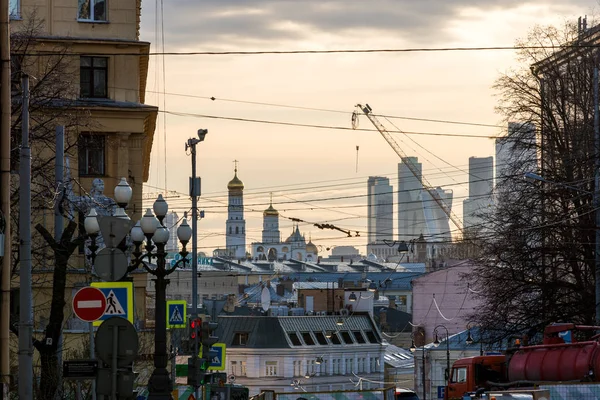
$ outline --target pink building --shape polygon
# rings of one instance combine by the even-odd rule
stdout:
[[[434,330],[436,326],[442,325],[447,329],[450,336],[465,330],[469,321],[469,316],[477,310],[478,306],[477,294],[468,286],[467,279],[473,268],[473,263],[469,260],[462,260],[454,264],[448,263],[450,266],[419,276],[412,281],[413,290],[412,321],[415,330],[424,330],[426,343],[432,343],[435,339]],[[446,330],[440,327],[438,334],[440,340],[446,337]]]

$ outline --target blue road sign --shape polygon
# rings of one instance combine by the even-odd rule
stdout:
[[[93,322],[94,326],[99,326],[105,320],[111,317],[115,316],[124,318],[128,320],[132,323],[134,322],[133,309],[133,282],[92,282],[90,286],[95,287],[101,290],[106,298],[106,308],[104,314],[101,318]]]
[[[215,343],[210,347],[209,351],[209,355],[208,360],[209,358],[210,365],[208,369],[213,370],[225,370],[226,352],[226,345],[223,343]],[[199,357],[202,357],[202,348],[200,348]]]
[[[186,310],[187,302],[184,300],[174,300],[170,301],[167,301],[167,328],[186,328]]]

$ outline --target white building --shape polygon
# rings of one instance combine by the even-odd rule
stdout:
[[[483,215],[491,211],[492,207],[493,171],[493,157],[469,157],[469,197],[463,201],[463,228],[465,231],[482,230]]]
[[[257,261],[266,260],[271,262],[276,261],[294,260],[304,262],[316,262],[318,259],[318,249],[309,238],[308,244],[304,236],[300,233],[298,225],[295,226],[290,236],[284,241],[281,240],[281,234],[279,228],[279,213],[273,206],[271,201],[270,205],[263,213],[263,219],[262,242],[252,242],[252,258]]]
[[[228,200],[228,217],[226,223],[226,248],[227,256],[239,259],[246,258],[246,238],[244,213],[243,196],[244,184],[237,176],[237,165],[234,170],[234,178],[228,184],[228,189],[229,193]]]
[[[164,223],[165,227],[169,230],[169,238],[166,244],[165,249],[168,253],[175,253],[179,251],[179,243],[177,235],[177,229],[179,225],[179,220],[178,215],[175,211],[171,211],[165,216]]]
[[[535,171],[537,167],[536,136],[535,126],[530,123],[525,123],[509,122],[507,136],[496,139],[495,147],[496,153],[495,178],[495,187],[497,191],[505,179],[522,179],[522,177],[514,177],[513,175],[517,162],[521,170],[526,163],[525,169],[529,172]]]
[[[451,235],[449,221],[449,216],[432,196],[429,191],[424,189],[422,183],[422,166],[417,157],[404,157],[398,165],[398,240],[407,242],[418,239],[422,234],[428,242],[451,242]],[[436,192],[438,198],[446,205],[447,209],[451,211],[453,196],[453,192],[439,187],[430,189]]]
[[[387,177],[372,176],[368,178],[368,208],[367,212],[368,224],[368,246],[371,244],[381,243],[386,240],[393,241],[393,189]],[[369,249],[367,246],[367,253],[370,253]]]
[[[367,314],[354,313],[342,319],[342,324],[338,325],[339,316],[292,316],[274,317],[222,316],[217,319],[219,326],[216,332],[220,342],[225,343],[227,350],[226,374],[235,376],[235,382],[248,387],[251,395],[257,394],[264,390],[273,390],[277,392],[290,392],[296,390],[294,386],[310,391],[356,390],[355,375],[363,378],[363,389],[381,387],[379,382],[383,381],[385,348],[381,335],[372,318]]]

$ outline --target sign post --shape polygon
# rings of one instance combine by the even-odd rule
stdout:
[[[94,287],[84,287],[77,292],[73,298],[72,307],[76,316],[82,320],[88,322],[92,322],[97,320],[103,316],[106,309],[106,298],[101,290]]]

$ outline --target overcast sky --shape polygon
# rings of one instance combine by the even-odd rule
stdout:
[[[351,116],[356,103],[369,103],[375,113],[404,118],[379,119],[387,129],[422,133],[393,135],[405,154],[419,157],[426,180],[454,191],[453,211],[462,216],[462,201],[467,195],[467,168],[469,156],[493,156],[494,142],[486,137],[504,134],[503,117],[493,111],[497,100],[492,85],[501,74],[519,67],[513,50],[305,54],[197,55],[151,56],[146,102],[159,106],[161,111],[154,140],[150,177],[144,192],[157,194],[166,188],[179,196],[166,199],[179,214],[190,208],[187,185],[192,163],[183,146],[201,127],[210,130],[205,141],[198,146],[198,171],[203,180],[200,208],[205,210],[205,217],[199,224],[201,250],[208,251],[225,244],[227,183],[233,176],[234,159],[239,161],[238,175],[245,185],[247,243],[261,240],[262,216],[272,191],[274,207],[281,213],[280,226],[284,240],[291,233],[293,217],[305,221],[299,229],[323,248],[338,245],[355,245],[365,252],[366,236],[366,183],[369,175],[388,176],[397,191],[397,165],[399,157],[364,115],[358,126],[372,131],[351,131]],[[156,12],[155,2],[143,1],[141,39],[152,43],[152,52],[202,52],[401,49],[512,46],[535,25],[560,25],[594,13],[597,1],[427,0],[314,1],[310,0],[174,0],[164,3],[162,15]],[[360,237],[344,238],[340,232],[318,230],[313,223],[328,223],[359,233]],[[497,125],[490,127],[419,121],[410,118]],[[286,124],[322,126],[327,128],[292,126]],[[479,137],[451,136],[459,134]]]

